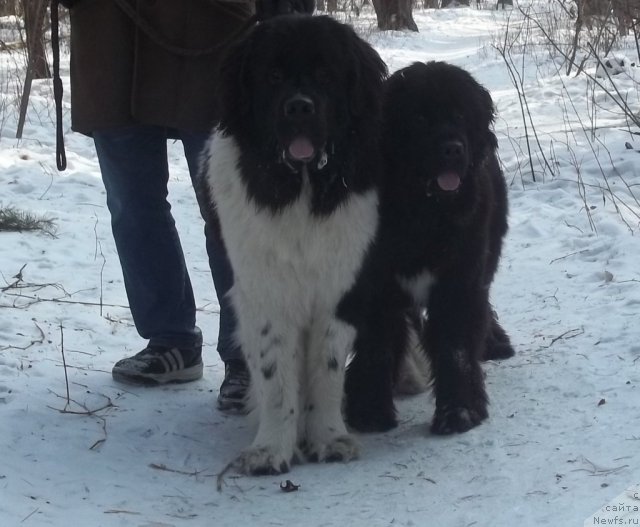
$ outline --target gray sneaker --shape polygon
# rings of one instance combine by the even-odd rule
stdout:
[[[186,348],[154,345],[150,345],[135,355],[118,361],[111,370],[114,380],[131,384],[142,385],[159,385],[169,383],[183,383],[198,380],[203,376],[202,345]]]

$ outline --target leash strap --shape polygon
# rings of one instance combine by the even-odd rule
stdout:
[[[53,64],[53,86],[55,107],[56,125],[56,163],[58,171],[64,171],[67,166],[66,156],[64,142],[62,110],[63,86],[60,76],[60,59],[59,36],[59,18],[58,14],[59,0],[51,0],[50,19],[51,17],[51,33]]]

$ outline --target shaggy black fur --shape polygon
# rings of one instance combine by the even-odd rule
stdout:
[[[383,107],[383,147],[386,175],[381,202],[381,224],[379,238],[357,287],[343,303],[342,308],[359,328],[355,356],[348,370],[346,386],[346,418],[354,428],[364,431],[385,430],[397,425],[392,395],[394,378],[406,347],[409,320],[416,320],[422,344],[431,362],[436,402],[435,414],[431,427],[432,433],[443,434],[465,431],[477,425],[488,416],[488,402],[480,359],[510,357],[514,352],[489,303],[489,289],[498,265],[503,237],[507,230],[507,191],[496,154],[497,142],[491,128],[494,117],[494,107],[489,93],[463,69],[440,62],[414,64],[393,74],[387,81]],[[426,307],[426,320],[421,314]]]
[[[349,27],[329,17],[291,16],[277,17],[257,26],[228,52],[221,71],[220,97],[221,113],[220,128],[235,138],[242,153],[241,172],[251,197],[260,207],[267,207],[275,212],[287,206],[299,196],[302,186],[302,166],[307,166],[313,191],[313,214],[328,215],[353,192],[359,192],[370,188],[380,170],[378,152],[381,88],[387,73],[386,66],[375,51]],[[302,141],[314,149],[304,160],[294,146]]]

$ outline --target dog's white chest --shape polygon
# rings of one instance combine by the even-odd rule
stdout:
[[[308,178],[304,176],[302,192],[294,202],[277,212],[258,207],[248,199],[246,188],[237,169],[238,149],[233,138],[217,136],[211,144],[208,180],[220,219],[223,235],[232,265],[243,282],[240,287],[257,292],[267,287],[271,296],[278,290],[279,295],[295,297],[297,302],[305,298],[312,302],[334,303],[353,285],[367,250],[376,232],[378,220],[378,196],[375,190],[352,195],[332,212],[323,216],[313,215],[311,211],[311,190]]]

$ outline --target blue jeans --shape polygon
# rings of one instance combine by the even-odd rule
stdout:
[[[112,229],[123,273],[125,287],[133,319],[138,333],[152,345],[193,346],[201,342],[202,336],[196,324],[196,312],[194,296],[181,245],[167,197],[168,193],[167,128],[156,126],[137,125],[126,127],[94,131],[93,136],[107,196],[107,205],[111,214]],[[218,351],[223,361],[243,358],[234,341],[236,318],[226,294],[233,282],[233,273],[218,229],[209,222],[205,223],[205,237],[209,263],[220,306],[220,321]],[[202,215],[206,218],[206,199],[198,189],[196,181],[199,168],[199,158],[209,134],[176,131],[183,144],[185,155]]]

